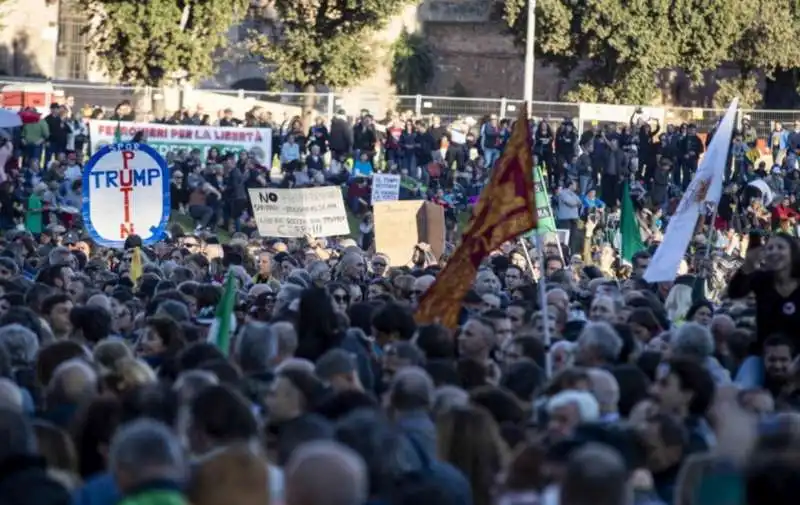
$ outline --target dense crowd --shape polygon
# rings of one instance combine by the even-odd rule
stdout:
[[[691,176],[704,145],[688,126],[671,151],[644,125],[602,128],[579,137],[567,121],[551,134],[545,121],[535,125],[536,155],[553,190],[556,221],[571,232],[568,245],[547,240],[531,265],[521,243],[507,243],[487,257],[461,304],[458,328],[416,323],[413,314],[448,260],[421,242],[407,264],[346,237],[284,239],[254,235],[246,189],[268,185],[342,184],[350,190],[367,179],[351,177],[348,159],[368,162],[375,171],[396,170],[419,182],[405,197],[428,195],[446,206],[461,173],[480,167],[491,173],[511,126],[490,116],[483,125],[429,123],[399,116],[379,129],[367,113],[353,125],[344,116],[286,135],[276,126],[280,177],[246,153],[171,153],[175,210],[188,212],[200,229],[192,233],[175,224],[165,240],[149,248],[131,235],[122,250],[103,249],[82,234],[78,215],[83,152],[46,140],[31,143],[33,129],[71,117],[68,107],[55,107],[53,116],[26,122],[20,133],[2,137],[7,180],[0,184],[0,212],[6,232],[0,240],[0,434],[0,504],[255,505],[521,504],[606,505],[677,503],[729,504],[786,503],[794,499],[800,379],[793,325],[800,322],[800,244],[783,230],[783,220],[749,221],[737,202],[698,232],[674,282],[648,284],[643,278],[686,172]],[[620,260],[613,232],[619,183],[632,179],[645,245],[628,264]],[[749,152],[740,161],[735,138],[727,198],[741,198],[740,188],[764,204],[765,192],[749,184],[763,169]],[[208,340],[226,293],[227,278],[234,284],[229,343]],[[792,171],[792,134],[786,134],[774,157]],[[778,208],[792,191],[775,186]],[[669,177],[664,201],[658,200],[660,179]],[[369,212],[368,183],[359,210]],[[221,227],[233,233],[220,244]]]

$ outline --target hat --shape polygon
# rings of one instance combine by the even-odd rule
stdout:
[[[272,244],[271,248],[277,253],[284,253],[288,252],[288,247],[286,243],[282,242],[276,242]]]
[[[63,244],[66,245],[74,245],[78,243],[79,242],[79,238],[78,233],[73,230],[66,234],[63,240]]]
[[[346,238],[339,241],[339,245],[341,249],[346,249],[349,247],[358,247],[356,241],[350,238]]]

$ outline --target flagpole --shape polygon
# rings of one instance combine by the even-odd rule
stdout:
[[[545,258],[543,252],[543,243],[541,234],[535,232],[537,250],[541,265],[541,277],[537,282],[540,300],[540,312],[543,320],[543,324],[545,359],[545,371],[547,379],[552,376],[552,360],[550,352],[551,338],[549,326],[548,309],[548,305],[546,299],[546,283],[544,278],[545,268]],[[522,247],[528,267],[531,273],[531,278],[535,280],[533,264],[527,246],[523,237],[519,237],[519,242]]]

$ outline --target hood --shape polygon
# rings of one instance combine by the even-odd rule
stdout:
[[[22,111],[18,113],[21,119],[23,124],[30,124],[38,122],[41,120],[41,114],[35,111]]]

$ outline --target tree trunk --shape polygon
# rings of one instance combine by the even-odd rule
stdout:
[[[314,84],[307,84],[303,89],[304,97],[303,95],[302,114],[301,120],[303,124],[304,131],[307,131],[314,123],[313,117],[317,99],[316,90]]]

